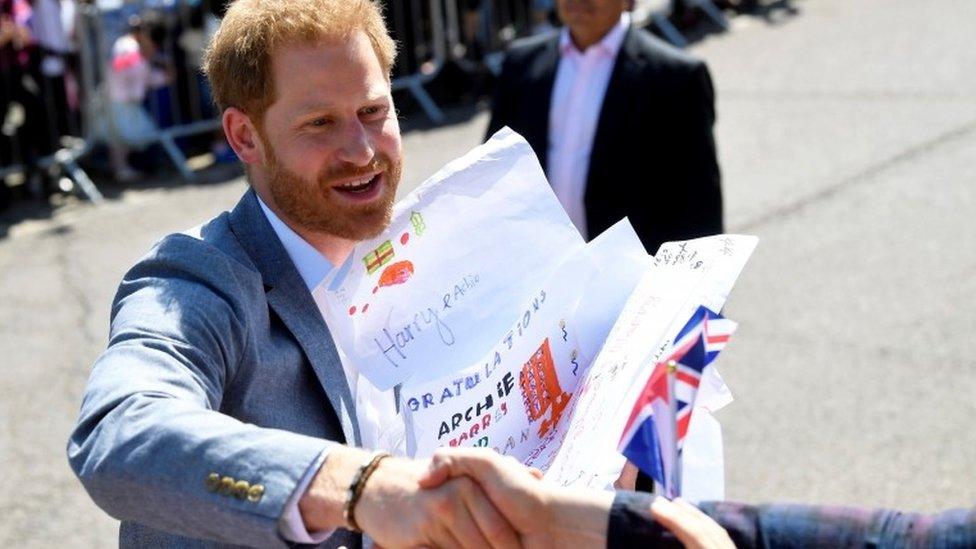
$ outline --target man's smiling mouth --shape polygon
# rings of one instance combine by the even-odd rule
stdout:
[[[346,182],[332,187],[335,190],[344,195],[360,197],[369,194],[379,187],[383,173],[377,173],[377,174]]]

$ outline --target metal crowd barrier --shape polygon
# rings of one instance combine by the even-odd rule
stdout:
[[[423,86],[438,76],[447,60],[446,28],[442,0],[430,0],[425,4],[417,0],[395,1],[389,3],[387,10],[392,21],[391,30],[406,47],[401,50],[394,72],[392,83],[393,90],[407,89],[416,100],[430,120],[435,123],[441,123],[447,118]],[[451,0],[447,0],[448,5],[457,5]]]
[[[503,50],[511,40],[526,33],[530,26],[528,0],[481,0],[472,8],[469,2],[458,0],[394,0],[386,2],[391,31],[397,39],[401,48],[392,84],[395,90],[407,89],[416,100],[428,118],[435,123],[442,123],[445,119],[443,112],[426,91],[425,86],[438,76],[448,61],[454,62],[462,68],[473,72],[479,70],[478,63],[465,55],[478,48],[482,56],[480,62],[497,73]],[[464,21],[473,11],[477,13],[478,27],[471,36],[465,36]]]
[[[676,47],[683,48],[687,46],[687,42],[681,33],[671,22],[669,18],[671,14],[674,0],[636,0],[633,12],[633,18],[636,25],[643,27],[653,25],[658,29],[666,40]]]

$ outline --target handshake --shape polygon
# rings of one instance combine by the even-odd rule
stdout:
[[[371,462],[371,454],[357,448],[344,447],[333,450],[299,502],[299,509],[309,532],[344,527],[358,527],[380,547],[550,548],[561,547],[605,547],[614,527],[627,527],[609,520],[614,493],[558,487],[542,482],[542,472],[524,466],[513,458],[500,456],[492,450],[469,448],[441,449],[428,461],[391,457],[375,462],[375,469],[364,471],[363,465]],[[734,547],[728,534],[705,514],[686,502],[654,498],[642,520],[659,523],[687,547],[698,548]],[[350,504],[351,486],[358,475],[360,486]]]

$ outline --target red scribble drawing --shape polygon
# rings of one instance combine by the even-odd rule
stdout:
[[[351,306],[349,310],[349,315],[351,316],[355,314],[357,309],[355,306]]]
[[[414,267],[411,261],[401,261],[392,264],[386,267],[381,274],[379,281],[379,286],[384,287],[401,284],[405,283],[414,274]]]
[[[401,245],[405,246],[408,243],[409,239],[409,234],[408,232],[404,232],[400,237],[400,241]]]
[[[570,401],[571,395],[563,391],[560,386],[550,348],[548,337],[522,368],[519,381],[527,414],[530,422],[541,419],[549,411],[549,416],[540,423],[538,434],[543,437],[558,424],[564,410]]]

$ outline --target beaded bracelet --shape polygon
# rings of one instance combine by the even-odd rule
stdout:
[[[343,512],[344,518],[350,529],[355,532],[362,533],[362,530],[356,521],[354,511],[366,483],[369,478],[378,467],[381,461],[391,455],[385,452],[379,452],[373,455],[371,459],[359,468],[350,485],[347,494],[347,499],[343,508]]]

